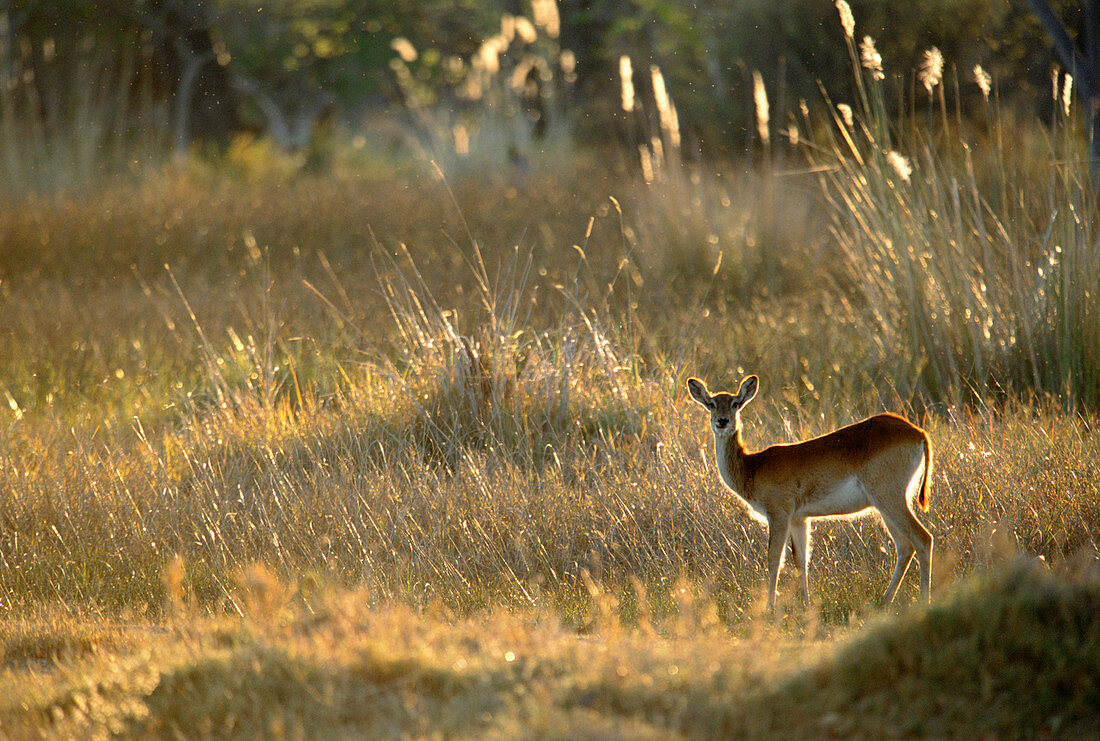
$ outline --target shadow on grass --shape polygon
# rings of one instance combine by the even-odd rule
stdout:
[[[923,738],[972,737],[1020,738],[1049,737],[1082,738],[1100,735],[1100,585],[1100,573],[1093,562],[1091,573],[1063,578],[1032,562],[1019,562],[972,579],[951,596],[928,609],[910,611],[859,632],[811,668],[783,680],[782,673],[758,683],[731,681],[721,673],[653,682],[599,682],[576,688],[564,697],[563,704],[591,709],[601,714],[638,718],[694,736],[742,738],[903,737]]]
[[[373,737],[398,737],[409,732],[457,734],[474,730],[495,712],[504,678],[485,672],[475,674],[426,666],[412,658],[387,658],[365,651],[349,662],[321,662],[269,644],[247,642],[224,655],[199,659],[165,673],[145,701],[149,715],[131,723],[126,735],[142,738],[217,737],[254,738],[300,737],[313,738],[343,738],[369,728]]]

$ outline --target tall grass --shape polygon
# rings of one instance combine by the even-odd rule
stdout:
[[[927,80],[927,110],[910,109],[898,120],[889,120],[885,75],[857,51],[851,36],[847,38],[859,91],[854,122],[837,113],[810,157],[826,171],[822,181],[830,206],[832,233],[846,259],[851,289],[859,296],[859,319],[875,330],[868,337],[888,364],[903,391],[950,403],[999,399],[1008,394],[1030,393],[1061,398],[1069,409],[1100,408],[1100,377],[1094,355],[1100,344],[1100,313],[1093,298],[1100,289],[1100,247],[1095,229],[1097,206],[1080,129],[1066,99],[1049,130],[1036,122],[1007,146],[1003,129],[1008,117],[984,94],[990,130],[984,135],[963,123],[961,111],[948,111],[941,79]]]
[[[697,305],[669,306],[665,293],[639,293],[627,311],[582,297],[586,280],[558,282],[577,268],[570,246],[557,255],[447,242],[465,267],[425,271],[426,253],[373,245],[374,268],[344,254],[329,241],[315,271],[293,261],[294,242],[333,239],[298,221],[291,188],[251,213],[247,201],[208,191],[192,216],[217,243],[237,239],[220,280],[193,267],[158,278],[140,272],[128,291],[111,282],[92,290],[94,312],[74,294],[59,301],[58,279],[17,274],[4,301],[21,337],[46,330],[6,361],[0,512],[0,598],[7,609],[25,610],[42,603],[160,611],[170,597],[160,574],[179,556],[185,566],[184,590],[193,603],[234,611],[233,574],[257,560],[268,564],[308,595],[325,584],[365,584],[377,598],[444,603],[464,611],[501,603],[552,609],[583,623],[590,598],[586,579],[624,595],[635,577],[657,600],[667,599],[680,576],[717,594],[723,619],[751,616],[763,577],[764,534],[717,484],[707,450],[706,425],[684,399],[683,376],[698,369],[720,384],[741,362],[766,374],[765,397],[745,426],[752,447],[814,435],[883,405],[848,378],[859,326],[845,334],[842,321],[804,307],[770,317],[699,317]],[[940,461],[931,527],[946,558],[937,583],[990,560],[982,541],[995,529],[1017,547],[1055,559],[1095,546],[1097,435],[1087,425],[1038,406],[1011,413],[929,421]],[[886,536],[874,521],[820,526],[813,568],[822,617],[835,624],[864,609],[889,576]],[[248,213],[289,242],[267,244],[236,229]],[[236,204],[235,218],[220,226],[205,220],[216,203]],[[615,266],[583,265],[597,287],[614,276]],[[327,205],[351,226],[365,217],[339,203]],[[44,314],[64,319],[64,328],[33,322]],[[661,338],[656,349],[643,340],[649,325]],[[138,204],[138,211],[164,227],[161,216]],[[423,195],[426,204],[441,196],[432,184]]]

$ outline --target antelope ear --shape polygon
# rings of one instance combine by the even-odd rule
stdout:
[[[753,399],[757,393],[759,380],[756,375],[751,375],[742,380],[736,399],[739,405],[743,406]]]
[[[690,395],[700,404],[709,409],[713,409],[715,405],[711,396],[708,392],[704,383],[697,378],[693,377],[688,379],[687,384]]]

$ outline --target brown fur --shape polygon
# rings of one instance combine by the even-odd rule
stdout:
[[[928,598],[933,538],[912,513],[907,491],[919,464],[922,470],[915,503],[926,512],[931,495],[932,449],[927,433],[899,415],[883,413],[803,442],[774,445],[754,453],[747,452],[742,438],[740,411],[757,394],[757,376],[746,377],[736,394],[722,392],[711,395],[700,380],[692,378],[687,382],[693,398],[709,410],[722,482],[769,522],[769,609],[774,606],[775,590],[788,536],[803,571],[803,595],[808,600],[808,561],[812,517],[845,517],[875,507],[895,542],[898,564],[882,601],[890,602],[914,554],[920,563],[922,593]]]

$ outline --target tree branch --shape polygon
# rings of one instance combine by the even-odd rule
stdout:
[[[230,81],[231,86],[238,92],[252,99],[267,119],[268,131],[280,146],[286,149],[293,149],[293,137],[286,116],[273,98],[263,91],[260,84],[255,80],[242,72],[236,71],[231,74]]]
[[[177,38],[174,45],[178,55],[185,66],[176,93],[176,104],[173,118],[174,148],[177,153],[185,152],[190,142],[190,130],[189,123],[192,111],[195,84],[201,69],[215,58],[213,52],[197,54],[181,40]]]

